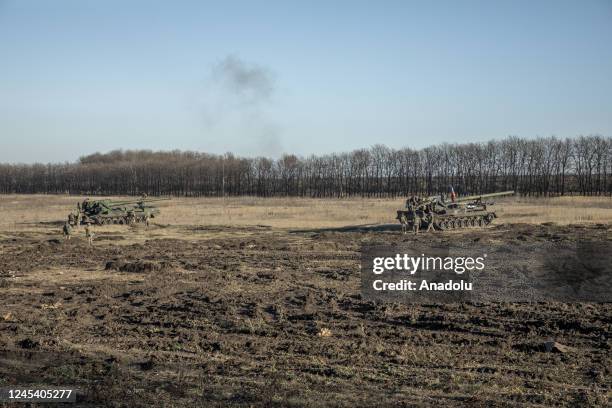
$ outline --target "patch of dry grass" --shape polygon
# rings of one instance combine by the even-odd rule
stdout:
[[[504,200],[500,200],[494,209],[502,222],[512,222],[533,223],[552,222],[560,224],[589,223],[612,223],[612,197],[594,197],[564,196],[566,197],[542,198],[529,198],[515,197]]]
[[[402,200],[366,199],[346,199],[340,200],[328,199],[272,198],[239,197],[223,199],[218,198],[190,199],[183,198],[174,200],[169,211],[164,211],[157,222],[175,225],[187,224],[224,225],[264,225],[276,228],[304,228],[337,227],[348,225],[381,223],[394,222],[395,212]]]

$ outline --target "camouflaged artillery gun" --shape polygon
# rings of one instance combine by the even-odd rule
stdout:
[[[80,214],[80,223],[85,224],[89,223],[98,225],[113,224],[128,224],[144,222],[148,219],[153,218],[161,211],[154,205],[147,204],[153,202],[169,200],[169,198],[147,199],[149,198],[140,198],[138,199],[121,201],[103,200],[91,200],[87,199],[81,203],[78,209]]]
[[[430,223],[434,230],[443,230],[458,229],[477,226],[482,227],[490,224],[498,216],[493,212],[486,207],[495,204],[485,199],[513,195],[515,191],[507,191],[503,192],[454,198],[454,192],[449,199],[442,195],[425,197],[413,196],[406,201],[406,208],[397,211],[397,218],[402,225],[404,231],[410,229],[416,232],[422,228],[430,229]]]

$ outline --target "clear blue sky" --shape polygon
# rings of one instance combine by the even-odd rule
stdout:
[[[345,151],[380,143],[395,147],[422,147],[440,142],[481,141],[513,135],[528,137],[556,135],[561,137],[595,133],[612,136],[612,0],[559,1],[222,1],[57,1],[0,0],[0,162],[72,161],[85,154],[116,149],[180,149],[220,153],[231,151],[243,155]]]

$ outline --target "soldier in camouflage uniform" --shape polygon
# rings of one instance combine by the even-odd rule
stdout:
[[[416,236],[419,233],[420,227],[422,220],[421,216],[420,216],[415,212],[414,216],[413,227],[413,231]]]
[[[94,233],[91,230],[91,224],[88,222],[85,227],[85,234],[89,245],[92,246],[93,244]]]
[[[414,206],[414,197],[410,197],[406,202],[407,213],[400,216],[400,222],[402,226],[402,230],[403,234],[407,233],[408,224],[412,222],[412,227],[414,230],[414,224],[416,221],[416,214]]]
[[[62,230],[63,234],[64,240],[70,240],[71,237],[72,229],[69,223],[67,223],[69,222],[65,223]]]
[[[406,215],[402,214],[400,217],[400,221],[403,235],[404,233],[405,235],[407,231],[407,227],[408,219]]]
[[[426,232],[433,231],[434,229],[434,222],[435,216],[433,212],[432,212],[427,215],[427,219],[428,223],[427,230]]]
[[[427,205],[427,212],[426,217],[428,224],[426,233],[427,232],[434,230],[434,222],[435,216],[434,212],[433,207],[432,205]]]

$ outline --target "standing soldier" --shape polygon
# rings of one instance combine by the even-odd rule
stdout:
[[[89,245],[92,246],[93,242],[94,234],[91,230],[91,226],[89,222],[88,222],[85,227],[85,234]]]
[[[79,210],[76,214],[75,220],[76,222],[76,227],[78,228],[81,222],[81,214]]]
[[[413,220],[413,232],[417,235],[419,231],[422,220],[421,216],[420,216],[415,212]]]
[[[68,240],[70,240],[72,231],[70,224],[68,222],[64,224],[63,229],[63,236],[65,241]]]
[[[149,215],[147,214],[145,214],[144,217],[145,226],[148,230],[149,224],[150,226]]]
[[[426,205],[425,214],[425,219],[427,222],[427,228],[426,232],[428,232],[434,229],[434,207],[435,206],[430,203]]]
[[[402,230],[403,234],[406,234],[408,225],[410,222],[414,222],[415,214],[412,198],[411,198],[406,201],[406,205],[407,211],[400,216],[400,221],[402,225]]]
[[[434,218],[435,216],[432,210],[427,216],[428,223],[427,232],[434,230]]]
[[[400,215],[400,222],[403,235],[404,234],[406,234],[407,230],[408,218],[405,214],[401,214],[403,215]]]

